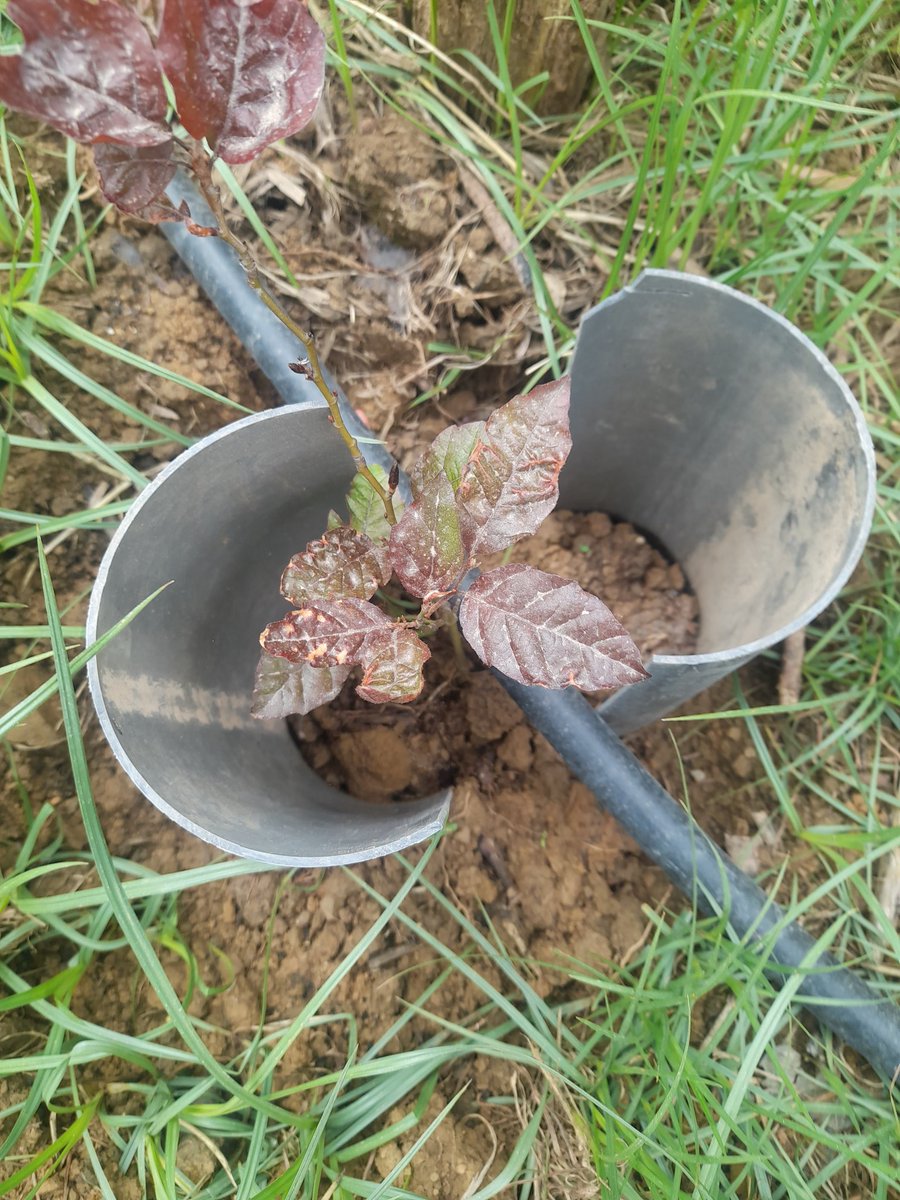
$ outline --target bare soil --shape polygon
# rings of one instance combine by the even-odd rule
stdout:
[[[495,228],[460,181],[461,166],[394,117],[343,139],[330,131],[325,110],[316,170],[309,142],[267,156],[248,181],[302,285],[296,312],[318,325],[331,366],[373,428],[394,444],[405,466],[447,421],[480,418],[521,384],[525,365],[539,355],[536,314]],[[452,825],[429,866],[428,876],[473,922],[489,919],[539,991],[549,994],[567,981],[559,965],[573,958],[599,967],[629,959],[647,932],[647,908],[680,903],[662,875],[602,811],[492,678],[442,652],[430,666],[429,692],[411,709],[328,709],[300,726],[305,751],[327,776],[378,801],[455,782]],[[178,928],[212,990],[195,992],[189,1011],[210,1024],[211,1050],[230,1058],[259,1026],[263,962],[270,966],[262,1017],[268,1028],[293,1016],[380,912],[349,873],[337,869],[319,873],[263,874],[187,891],[178,899]],[[111,220],[94,246],[99,283],[93,292],[73,268],[48,300],[90,329],[220,390],[253,411],[274,403],[270,389],[156,233]],[[605,516],[553,516],[527,550],[544,569],[577,576],[595,588],[635,631],[647,651],[689,647],[696,616],[682,573],[628,526],[611,524]],[[646,729],[628,741],[663,785],[681,797],[684,770],[693,810],[713,837],[749,838],[765,815],[755,784],[759,768],[742,723],[725,722]],[[27,830],[22,796],[55,812],[48,831],[76,850],[85,845],[57,708],[52,702],[13,735],[13,759],[0,765],[0,869],[9,870]],[[134,790],[114,762],[83,695],[82,708],[95,795],[112,852],[163,873],[210,861],[215,852],[166,820]],[[432,950],[393,924],[335,993],[332,1006],[355,1014],[365,1049],[441,969]],[[458,1197],[491,1154],[485,1097],[510,1087],[493,1066],[471,1063],[473,1086],[419,1157],[407,1185],[437,1199]],[[116,1029],[138,1032],[159,1024],[163,1013],[126,949],[97,955],[73,994],[73,1010]],[[78,510],[107,480],[71,455],[15,451],[3,504],[45,514]],[[82,369],[185,434],[203,434],[238,414],[80,348],[67,347]],[[53,549],[50,568],[68,620],[81,622],[107,533],[74,532]],[[492,352],[491,361],[438,402],[409,409],[415,394],[435,381],[427,344],[437,338]],[[276,1086],[289,1086],[343,1061],[346,1039],[340,1022],[311,1029],[292,1048]],[[26,604],[17,620],[38,623],[44,619],[32,548],[25,546],[6,556],[0,599]],[[48,375],[56,394],[103,438],[140,439],[140,428]],[[546,265],[558,285],[561,312],[577,313],[598,284],[588,264],[566,260]],[[446,945],[463,950],[466,936],[445,909],[421,890],[410,896],[405,909]],[[462,1020],[482,1001],[470,983],[455,974],[432,997],[429,1008],[442,1019]],[[14,967],[35,984],[61,965],[47,939],[16,951]],[[46,1028],[27,1009],[6,1027],[6,1051],[41,1046]],[[407,877],[399,860],[364,863],[356,873],[386,897]],[[43,1186],[43,1197],[96,1195],[88,1164]],[[105,1060],[76,1069],[86,1096],[122,1074],[122,1064]],[[376,1178],[397,1160],[419,1131],[377,1153],[370,1169]],[[136,1195],[137,1182],[116,1176],[114,1151],[100,1139],[97,1145],[120,1196]],[[62,436],[41,413],[23,406],[16,420],[46,436]],[[184,963],[164,948],[160,958],[181,991],[187,986]],[[440,1081],[432,1106],[436,1112],[462,1083],[453,1073]],[[754,695],[771,700],[774,681],[762,671],[746,681]],[[48,674],[41,664],[11,677],[24,692]],[[695,703],[697,712],[730,702],[728,684]],[[46,1113],[27,1134],[31,1150],[51,1138]],[[171,445],[135,455],[143,467],[162,463],[174,453]],[[215,1166],[199,1149],[187,1172],[198,1182]],[[22,1097],[24,1082],[11,1081],[0,1091],[0,1107]],[[517,1130],[501,1128],[495,1175]],[[433,1028],[418,1019],[405,1028],[409,1046]],[[284,197],[288,184],[306,194],[303,210]],[[85,863],[82,886],[96,885],[96,873]],[[487,979],[500,982],[492,963],[478,963]]]

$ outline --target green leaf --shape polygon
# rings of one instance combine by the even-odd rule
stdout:
[[[43,703],[56,693],[60,685],[60,677],[57,673],[0,717],[0,737],[5,736]],[[164,584],[136,606],[90,646],[78,653],[68,663],[68,675],[73,676],[128,624],[169,585]],[[79,626],[67,626],[48,624],[48,626],[10,626],[0,633],[12,633],[16,638],[58,636],[63,640],[67,637],[83,637],[83,628]]]
[[[31,1005],[34,1001],[56,996],[63,992],[71,992],[86,969],[86,964],[76,964],[61,971],[24,992],[17,993],[0,999],[0,1013]]]
[[[230,1074],[209,1051],[195,1025],[194,1020],[182,1007],[179,997],[161,964],[137,915],[129,902],[104,836],[91,789],[87,757],[81,730],[77,703],[69,669],[56,599],[43,546],[39,540],[38,560],[53,650],[74,784],[91,855],[111,908],[149,984],[154,990],[176,1031],[201,1068],[229,1095],[236,1106],[264,1111],[277,1120],[283,1119],[284,1110],[256,1095]],[[155,1047],[154,1052],[159,1053],[169,1047]],[[76,1129],[77,1121],[69,1129]]]
[[[485,421],[476,421],[457,426],[452,426],[442,431],[417,461],[410,472],[410,482],[413,496],[418,497],[427,485],[441,474],[445,475],[455,492],[459,486],[464,468],[472,454],[485,426]]]
[[[376,541],[384,541],[390,536],[391,527],[386,517],[383,502],[367,478],[358,472],[352,481],[347,500],[352,528]],[[374,465],[369,469],[381,485],[387,487],[388,480],[386,472],[380,466]]]

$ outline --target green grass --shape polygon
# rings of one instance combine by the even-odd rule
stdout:
[[[386,12],[353,0],[337,0],[351,27],[345,48],[351,64],[391,104],[456,154],[461,152],[480,177],[528,261],[549,365],[555,368],[572,345],[572,329],[555,309],[540,265],[542,244],[565,242],[605,263],[608,271],[596,298],[615,292],[643,267],[683,267],[698,260],[713,277],[759,296],[793,319],[822,346],[841,333],[860,369],[872,355],[871,321],[890,316],[889,296],[900,286],[897,228],[898,187],[890,159],[896,152],[895,108],[890,73],[896,70],[897,20],[887,2],[805,6],[788,0],[762,5],[676,5],[664,30],[654,5],[628,5],[618,21],[591,22],[574,2],[571,15],[589,40],[592,31],[606,37],[603,54],[590,45],[596,80],[593,98],[583,111],[560,120],[538,119],[505,73],[490,73],[470,59],[427,58],[413,52],[416,44]],[[897,403],[888,376],[876,363],[866,370],[883,403]],[[835,192],[829,180],[846,172],[850,184]],[[820,187],[808,181],[815,169],[827,176]]]
[[[647,912],[647,938],[627,966],[569,964],[570,989],[551,1002],[535,992],[531,968],[511,953],[488,920],[475,924],[430,881],[431,846],[404,864],[404,880],[389,897],[374,892],[363,872],[347,874],[379,908],[336,968],[279,1028],[265,1024],[266,998],[278,903],[295,883],[285,874],[274,892],[256,1028],[218,1055],[214,1030],[190,1012],[190,995],[228,986],[227,946],[220,983],[209,982],[178,920],[185,893],[265,869],[233,859],[164,875],[110,854],[97,813],[74,691],[88,654],[76,648],[84,630],[57,607],[48,548],[71,529],[109,529],[145,481],[132,462],[137,447],[188,440],[129,405],[78,366],[82,350],[111,355],[122,366],[189,383],[83,329],[48,306],[45,291],[58,272],[77,271],[92,282],[94,219],[81,209],[74,153],[67,151],[64,194],[50,209],[27,170],[27,149],[0,126],[0,377],[6,389],[0,485],[22,452],[71,455],[119,490],[111,501],[55,518],[6,509],[0,551],[34,555],[46,612],[4,610],[0,637],[19,645],[0,686],[28,664],[55,667],[53,677],[4,718],[0,733],[58,692],[88,851],[65,843],[53,807],[21,784],[18,751],[5,749],[27,832],[0,887],[0,1076],[25,1085],[5,1107],[0,1195],[37,1196],[44,1182],[59,1186],[71,1164],[93,1176],[104,1200],[118,1193],[110,1161],[147,1196],[258,1199],[428,1196],[414,1169],[462,1095],[444,1082],[491,1062],[507,1082],[486,1101],[505,1137],[506,1155],[466,1195],[665,1197],[896,1197],[900,1163],[896,1105],[790,1003],[802,975],[775,993],[750,949],[732,941],[721,921]],[[873,539],[845,596],[809,630],[800,704],[781,708],[736,689],[734,712],[751,734],[759,762],[743,798],[782,815],[792,838],[808,845],[813,869],[766,881],[830,950],[865,968],[887,996],[898,994],[900,939],[880,900],[885,865],[898,851],[900,624],[897,445],[900,415],[889,334],[900,275],[896,165],[897,16],[888,3],[669,4],[616,5],[601,28],[572,3],[571,21],[606,40],[591,50],[595,79],[584,110],[557,120],[534,115],[535,86],[515,88],[505,53],[516,4],[495,2],[490,23],[497,68],[412,40],[391,10],[352,0],[329,0],[343,27],[333,41],[335,68],[357,113],[373,91],[470,164],[513,234],[529,269],[545,352],[533,375],[562,368],[574,342],[570,318],[555,309],[543,266],[559,252],[588,255],[601,266],[596,298],[612,293],[645,266],[695,266],[776,306],[833,355],[866,410],[882,469]],[[438,971],[391,1026],[369,1045],[337,998],[390,926],[429,948]],[[124,952],[164,1017],[142,1033],[81,1016],[77,988]],[[140,426],[145,442],[104,443],[55,396],[60,378]],[[282,1068],[325,1025],[344,1058],[285,1088]],[[217,1152],[199,1185],[180,1166],[179,1146],[197,1136]],[[444,995],[462,975],[479,999],[467,1021],[449,1023]],[[424,925],[421,895],[457,925],[456,949]],[[445,387],[472,361],[466,347],[438,346]],[[26,408],[66,431],[63,440],[34,437],[16,418]],[[372,1154],[397,1142],[404,1148],[382,1180],[368,1168]],[[119,1084],[92,1087],[89,1067],[102,1061]],[[672,726],[676,739],[706,727],[702,721]],[[4,1040],[4,1018],[30,1038]],[[163,962],[183,965],[181,993]],[[36,1147],[25,1135],[38,1122],[47,1132]]]
[[[148,479],[131,463],[131,453],[166,444],[188,446],[194,440],[149,415],[91,377],[77,363],[84,350],[102,354],[128,371],[143,371],[245,413],[242,405],[91,332],[44,303],[45,290],[62,273],[78,274],[90,284],[96,280],[89,241],[101,224],[95,216],[87,223],[78,197],[84,180],[76,172],[74,143],[60,149],[67,182],[52,208],[41,198],[28,165],[27,148],[0,118],[0,254],[7,260],[0,272],[0,384],[3,388],[3,417],[0,432],[0,495],[23,450],[69,457],[98,474],[109,486],[104,498],[86,508],[52,516],[18,508],[0,507],[4,531],[0,536],[0,555],[44,537],[52,549],[78,530],[110,532]],[[140,430],[140,441],[119,443],[105,442],[58,397],[80,390]],[[0,719],[1,737],[10,729],[10,716],[19,721],[45,701],[56,686],[42,686]],[[28,412],[55,433],[65,430],[69,438],[30,437],[21,412]],[[14,623],[0,625],[1,639],[23,639],[42,636]],[[75,669],[80,669],[90,656],[80,655]]]

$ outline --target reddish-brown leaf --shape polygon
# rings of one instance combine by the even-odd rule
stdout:
[[[301,0],[165,0],[158,44],[160,58],[175,92],[179,117],[194,138],[206,138],[223,160],[232,163],[248,162],[274,141],[302,129],[314,115],[324,82],[325,38]]]
[[[411,628],[394,624],[390,629],[374,635],[366,642],[362,658],[364,676],[356,691],[362,698],[375,703],[406,703],[418,698],[424,682],[423,665],[431,656],[430,650]]]
[[[44,121],[74,139],[85,143],[112,142],[147,147],[166,141],[170,134],[164,123],[166,103],[159,63],[147,32],[134,13],[111,0],[10,0],[5,13],[20,27],[25,41],[21,53],[0,57],[0,100],[13,108]]]
[[[482,661],[521,683],[552,688],[575,686],[587,692],[638,682],[648,674],[641,665],[639,651],[625,629],[602,602],[575,583],[519,562],[484,573],[470,586],[460,605],[459,619],[462,632]]]
[[[556,504],[558,497],[558,476],[571,448],[568,419],[569,377],[536,388],[526,396],[518,396],[491,414],[464,468],[457,497],[464,510],[463,533],[473,556],[483,556],[503,549],[534,532]]]
[[[430,446],[419,458],[410,472],[410,484],[413,497],[418,497],[425,487],[442,473],[446,476],[455,492],[459,486],[463,470],[485,427],[485,421],[476,421],[457,426],[452,426],[439,433]]]
[[[452,591],[466,565],[467,557],[460,528],[460,513],[452,486],[446,476],[439,474],[428,483],[415,501],[404,512],[397,524],[392,527],[390,538],[390,559],[394,572],[411,595],[423,598],[426,604]]]
[[[318,599],[339,599],[343,597],[354,597],[365,600],[370,598],[380,586],[390,579],[391,571],[387,549],[384,544],[376,545],[371,539],[346,525],[342,525],[327,532],[320,538],[308,544],[305,552],[293,557],[282,575],[281,592],[293,605],[301,606]]]
[[[173,141],[170,136],[167,141],[148,147],[125,146],[111,143],[98,143],[92,149],[104,198],[122,210],[154,223],[169,220],[184,220],[184,215],[163,199],[163,193],[174,175],[176,167],[173,157]]]
[[[313,667],[305,663],[293,663],[283,658],[273,656],[263,651],[256,671],[251,715],[260,719],[277,719],[296,714],[303,715],[336,697],[350,673],[351,667]]]
[[[339,600],[318,600],[308,606],[288,613],[286,617],[267,626],[260,637],[260,643],[267,653],[297,663],[306,662],[315,667],[332,666],[349,666],[359,662],[362,649],[368,638],[391,627],[392,622],[380,609],[367,601],[351,598]]]

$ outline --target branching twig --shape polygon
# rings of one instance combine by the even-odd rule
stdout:
[[[296,323],[264,287],[257,264],[245,242],[232,231],[228,224],[218,188],[212,178],[211,160],[199,150],[192,156],[192,166],[202,194],[214,215],[219,236],[235,251],[246,274],[249,286],[255,290],[265,305],[300,342],[306,352],[306,361],[290,365],[295,372],[304,374],[316,386],[328,405],[331,422],[345,443],[359,473],[365,478],[382,502],[387,520],[392,525],[396,524],[396,516],[393,504],[393,488],[382,485],[366,463],[356,440],[345,425],[337,398],[337,393],[330,389],[323,375],[314,336]]]

